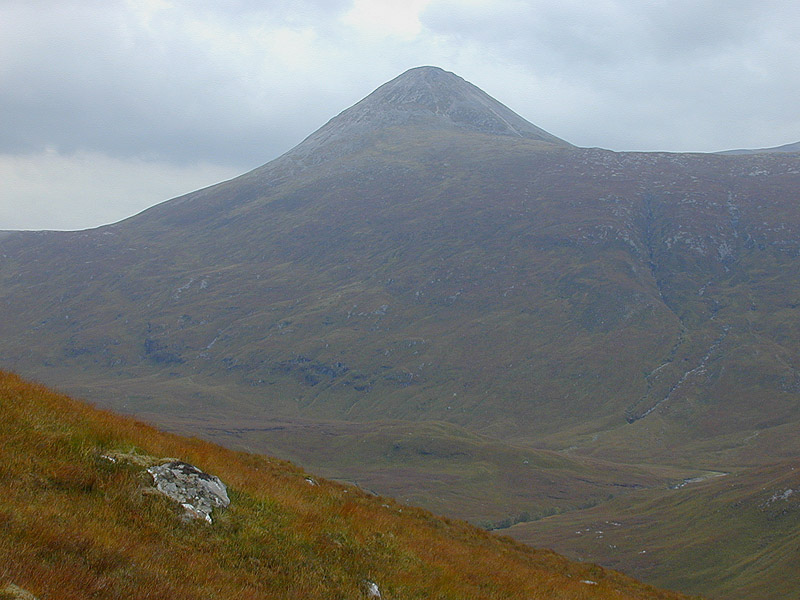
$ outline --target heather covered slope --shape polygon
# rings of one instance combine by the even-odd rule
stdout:
[[[335,598],[369,598],[369,582],[377,585],[382,598],[583,598],[678,599],[678,594],[660,591],[599,567],[571,563],[551,552],[534,550],[458,522],[439,519],[425,512],[334,483],[314,480],[288,463],[260,456],[235,453],[207,443],[163,434],[138,422],[104,413],[6,373],[0,373],[0,490],[4,501],[0,513],[1,586],[11,582],[43,598]],[[135,465],[103,458],[118,453],[181,458],[221,477],[227,484],[232,503],[223,513],[215,512],[213,524],[181,521],[181,507],[166,498],[147,491],[149,476]]]

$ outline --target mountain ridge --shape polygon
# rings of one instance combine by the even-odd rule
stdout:
[[[756,149],[738,149],[722,151],[718,152],[718,154],[737,155],[758,154],[767,153],[793,153],[800,152],[800,142],[793,142],[795,143],[790,143],[779,146]]]

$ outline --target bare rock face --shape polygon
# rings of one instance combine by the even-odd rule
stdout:
[[[372,128],[411,124],[422,125],[432,129],[458,129],[493,135],[527,138],[568,146],[566,142],[532,124],[492,97],[479,88],[452,73],[433,66],[423,66],[411,69],[383,85],[360,102],[342,113],[335,119],[342,126],[352,126],[356,124],[368,124]]]
[[[183,506],[186,518],[197,518],[212,523],[211,514],[214,508],[226,508],[230,503],[225,484],[217,477],[204,472],[192,465],[181,461],[173,461],[168,463],[148,468],[147,471],[152,475],[155,488],[160,492]]]

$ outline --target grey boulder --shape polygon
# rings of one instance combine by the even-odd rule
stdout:
[[[214,508],[226,508],[230,503],[225,484],[217,477],[204,472],[192,465],[181,461],[173,461],[146,469],[153,477],[155,489],[182,505],[185,510],[185,517],[201,519],[212,524],[211,514]]]

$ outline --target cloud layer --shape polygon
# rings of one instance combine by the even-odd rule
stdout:
[[[713,151],[726,148],[771,146],[800,140],[800,118],[795,105],[800,92],[800,71],[794,66],[800,51],[800,5],[792,0],[675,0],[642,3],[638,0],[491,0],[336,0],[238,0],[222,3],[205,0],[6,0],[0,8],[0,172],[12,175],[0,196],[0,228],[93,226],[119,217],[98,207],[119,204],[118,197],[143,198],[137,208],[199,186],[262,164],[292,147],[327,120],[406,68],[431,63],[460,74],[538,125],[575,144],[625,150]],[[104,201],[102,181],[129,181]],[[35,173],[40,180],[31,186],[20,173]],[[65,169],[74,175],[70,191],[64,184]],[[149,168],[147,186],[135,175]],[[80,197],[93,197],[91,211]]]

